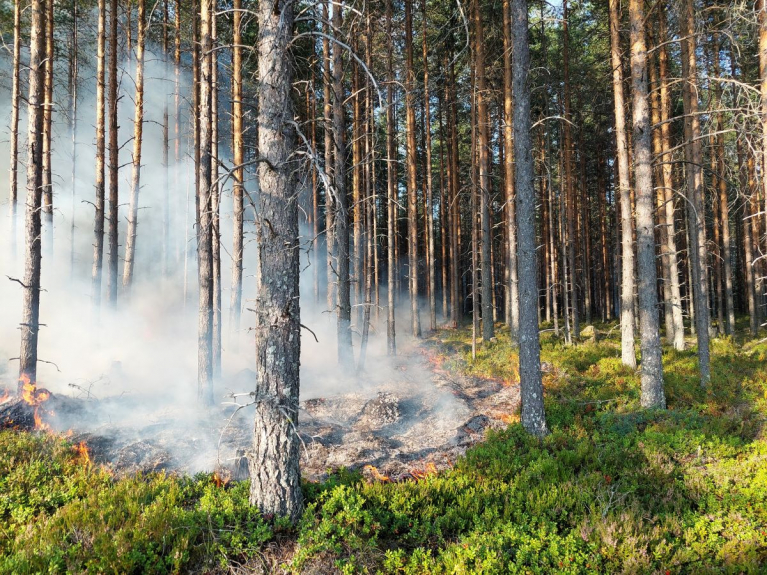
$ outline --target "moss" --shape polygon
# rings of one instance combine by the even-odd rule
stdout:
[[[697,379],[695,351],[663,350],[669,410],[640,410],[637,374],[621,365],[616,330],[604,340],[568,348],[549,335],[543,338],[547,413],[552,433],[542,441],[528,436],[518,424],[491,434],[448,471],[414,483],[366,484],[357,472],[342,471],[320,484],[304,484],[308,506],[298,526],[268,523],[247,505],[247,482],[219,488],[208,474],[187,478],[159,475],[115,480],[98,467],[86,466],[63,438],[0,432],[0,572],[222,572],[233,566],[283,563],[283,568],[296,572],[322,567],[350,573],[530,573],[697,572],[760,573],[767,568],[767,442],[763,430],[767,407],[767,344],[741,340],[715,340],[712,346],[712,383],[702,390]],[[502,328],[496,341],[482,347],[472,362],[469,331],[440,331],[429,343],[449,367],[477,377],[516,381],[516,356]]]

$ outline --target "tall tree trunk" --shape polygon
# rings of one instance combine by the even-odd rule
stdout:
[[[386,111],[387,133],[386,141],[387,157],[387,297],[387,353],[392,356],[396,354],[395,297],[396,286],[395,233],[395,221],[397,213],[397,183],[395,178],[396,146],[396,127],[394,115],[394,101],[395,79],[393,67],[393,36],[392,32],[393,6],[393,0],[387,0],[386,7],[387,46],[388,50],[387,67],[387,106]]]
[[[428,30],[427,9],[426,0],[422,0],[422,17],[423,23],[422,42],[424,85],[424,123],[425,145],[425,164],[424,168],[426,188],[426,226],[428,233],[428,283],[430,322],[430,327],[432,331],[437,329],[436,314],[436,262],[435,258],[434,217],[432,170],[432,147],[429,78],[427,35]]]
[[[181,158],[181,126],[182,122],[181,113],[181,0],[175,0],[174,17],[174,129],[174,189],[180,192],[181,188],[180,176]],[[176,246],[176,264],[178,265],[180,258],[184,257],[184,263],[186,263],[185,255],[187,247],[185,243],[180,246],[177,239]],[[183,196],[178,192],[177,213],[183,212],[185,205]],[[178,214],[172,214],[172,221],[179,222]]]
[[[529,75],[530,59],[528,37],[528,23],[527,0],[512,0],[513,44],[514,55],[513,66],[514,112],[514,153],[516,161],[516,178],[517,222],[519,238],[518,249],[520,311],[519,326],[521,400],[521,418],[523,427],[533,435],[542,436],[548,433],[543,402],[543,390],[540,361],[540,348],[537,318],[538,294],[536,263],[534,168],[532,155]]]
[[[446,88],[446,100],[448,123],[448,139],[449,143],[448,156],[450,180],[449,191],[450,247],[450,272],[451,298],[450,324],[453,328],[457,328],[461,322],[462,314],[462,305],[460,285],[460,246],[459,242],[460,234],[460,196],[458,166],[458,148],[457,123],[457,104],[455,96],[455,79],[454,62],[451,56],[447,71],[448,77]],[[449,55],[452,56],[452,48]]]
[[[724,277],[724,294],[726,313],[726,333],[732,335],[735,329],[734,290],[729,208],[728,187],[725,175],[725,153],[723,112],[721,111],[722,103],[722,90],[721,83],[717,82],[715,88],[716,99],[718,110],[716,114],[716,144],[718,196],[720,216],[722,227],[722,257]],[[720,74],[720,45],[718,35],[714,36],[714,77],[718,78]]]
[[[25,380],[34,384],[37,380],[38,339],[40,325],[39,321],[41,256],[41,246],[42,162],[45,83],[44,73],[45,45],[45,0],[32,0],[30,4],[31,14],[29,73],[27,108],[28,131],[27,138],[27,190],[25,224],[25,267],[23,285],[23,305],[22,309],[20,359],[18,390],[21,395]]]
[[[670,114],[670,93],[668,81],[668,57],[666,47],[665,14],[661,9],[659,19],[660,28],[659,33],[660,45],[658,59],[660,90],[661,149],[662,155],[660,159],[662,179],[661,186],[664,203],[666,226],[666,237],[669,267],[671,298],[671,310],[674,328],[673,337],[673,345],[676,350],[683,350],[685,346],[682,302],[679,273],[676,233],[674,194],[673,167],[671,155]]]
[[[630,180],[625,121],[622,68],[619,31],[620,19],[618,0],[610,0],[611,60],[613,71],[613,83],[616,136],[616,144],[618,159],[618,183],[620,198],[621,220],[622,269],[621,302],[620,310],[621,318],[621,354],[623,364],[631,368],[636,368],[636,355],[634,345],[635,331],[635,323],[633,302],[634,292],[634,257],[632,239],[632,216],[630,196]]]
[[[411,321],[411,332],[414,338],[421,337],[418,280],[418,236],[417,223],[418,219],[417,208],[417,159],[416,136],[415,107],[415,74],[413,60],[413,41],[412,0],[405,0],[405,25],[406,71],[405,85],[406,97],[406,121],[407,143],[406,149],[407,187],[408,245],[408,269]]]
[[[125,260],[123,272],[123,287],[128,291],[132,286],[136,251],[138,204],[139,200],[142,153],[144,107],[144,55],[146,39],[146,15],[145,2],[141,0],[138,4],[138,24],[136,54],[135,103],[131,187],[125,255]]]
[[[491,230],[492,225],[489,206],[490,200],[489,121],[487,106],[487,89],[485,75],[484,48],[485,39],[481,12],[479,0],[474,0],[475,63],[476,67],[477,93],[477,112],[479,176],[481,239],[480,265],[481,271],[482,335],[484,341],[488,342],[494,337],[493,308],[492,296],[493,290],[491,258],[492,241]]]
[[[47,252],[53,254],[53,183],[51,158],[53,119],[54,81],[54,65],[55,57],[54,34],[54,0],[46,0],[45,39],[44,83],[45,85],[43,130],[44,134],[42,154],[42,168],[43,204],[42,208],[45,215]]]
[[[572,171],[573,156],[573,141],[571,133],[572,116],[571,111],[571,88],[569,76],[569,42],[568,7],[567,0],[563,0],[563,75],[564,103],[563,142],[564,182],[566,200],[567,248],[570,282],[570,289],[569,293],[570,301],[569,305],[572,316],[572,336],[577,340],[580,336],[580,326],[578,306],[579,302],[577,282],[576,257],[576,225],[577,213],[575,188]]]
[[[703,195],[702,157],[700,139],[700,126],[698,110],[697,70],[696,59],[696,44],[694,32],[694,14],[692,0],[686,0],[681,15],[682,35],[685,39],[681,42],[682,62],[682,75],[685,79],[682,87],[686,129],[685,128],[686,145],[685,149],[688,199],[687,205],[689,240],[689,264],[691,269],[696,328],[700,377],[702,387],[707,386],[710,380],[709,331],[710,327],[706,236],[705,229],[705,206]]]
[[[355,322],[358,331],[362,326],[363,310],[363,295],[364,241],[362,236],[364,215],[363,196],[363,150],[362,141],[363,137],[362,102],[362,94],[359,73],[359,66],[355,61],[352,65],[352,102],[353,114],[351,136],[352,134],[352,231],[353,249],[351,265],[353,271],[354,301],[356,307]],[[354,40],[352,47],[355,51],[359,51]],[[355,29],[352,33],[356,37],[357,33]]]
[[[10,156],[9,160],[10,166],[9,201],[11,225],[10,240],[11,249],[14,256],[16,255],[16,248],[18,197],[18,158],[20,94],[20,61],[21,39],[21,0],[14,0],[14,35],[12,81],[10,139]]]
[[[758,0],[759,40],[759,63],[760,85],[760,120],[762,133],[761,144],[761,160],[762,169],[761,188],[764,201],[767,202],[767,2],[764,0]],[[763,293],[757,293],[757,301],[762,301],[763,297]],[[758,217],[752,224],[752,228],[758,227]],[[757,285],[763,286],[763,283],[757,282]],[[767,218],[767,214],[763,214],[763,218]],[[765,269],[762,264],[761,269]],[[759,288],[759,292],[763,291]]]
[[[652,126],[650,120],[647,75],[647,54],[645,40],[645,14],[641,0],[630,0],[629,7],[633,106],[633,122],[635,169],[638,288],[640,323],[641,361],[641,405],[646,408],[665,408],[666,404],[663,383],[663,371],[658,312],[654,222],[654,210],[652,172],[652,153],[651,142]]]
[[[78,54],[79,50],[78,39],[78,2],[73,2],[72,7],[72,35],[71,52],[69,58],[69,115],[71,143],[71,167],[70,178],[72,203],[71,208],[70,239],[70,276],[74,275],[75,253],[75,224],[76,202],[76,182],[78,167],[77,160],[78,144],[77,139],[78,123],[77,119],[78,113]],[[101,181],[102,193],[101,197],[102,215],[102,236],[101,243],[103,249],[103,207],[104,203],[103,190],[104,185],[103,156],[104,149],[102,145],[102,166]],[[103,77],[102,79],[102,131],[103,129]]]
[[[211,20],[211,106],[211,239],[213,270],[213,372],[214,379],[220,379],[221,373],[221,335],[222,331],[221,310],[221,282],[220,205],[221,189],[219,175],[219,142],[218,91],[217,26],[217,14],[218,4],[217,0],[213,0]]]
[[[298,205],[290,160],[294,144],[291,97],[291,61],[288,52],[293,26],[293,1],[278,0],[277,4],[262,2],[258,4],[258,55],[260,86],[258,125],[259,152],[266,161],[259,163],[258,172],[261,191],[257,227],[259,266],[256,308],[256,342],[257,372],[254,447],[250,460],[250,501],[265,515],[284,516],[295,522],[300,518],[303,508],[299,464],[300,439],[297,431],[299,392],[300,337],[298,212]]]
[[[110,306],[115,307],[117,303],[118,275],[119,191],[118,177],[119,163],[118,130],[118,72],[117,65],[118,37],[118,0],[110,0],[110,42],[108,67],[109,71],[109,83],[107,87],[109,136],[108,148],[109,154],[108,170],[109,176],[109,208],[107,216],[108,228],[108,243],[109,247],[107,271],[107,293]]]
[[[352,368],[353,362],[349,266],[349,243],[348,206],[346,188],[346,167],[345,122],[343,106],[345,98],[343,82],[342,49],[337,43],[332,46],[333,60],[333,87],[334,91],[333,106],[334,173],[335,192],[337,196],[335,205],[336,251],[336,260],[338,280],[337,323],[338,361],[343,368]],[[341,30],[343,23],[342,6],[333,4],[332,24],[335,31]]]
[[[96,177],[95,186],[96,190],[95,205],[94,238],[93,264],[92,271],[92,300],[95,310],[99,309],[101,301],[105,208],[105,66],[105,44],[106,10],[105,0],[98,0],[97,49],[97,80],[96,103]]]
[[[330,31],[329,0],[323,2],[324,33],[323,42],[323,65],[324,137],[325,170],[328,178],[333,178],[333,152],[334,148],[333,135],[332,100],[331,96],[333,79],[331,67],[332,62],[329,37]],[[335,266],[335,214],[336,208],[334,196],[334,191],[330,190],[328,184],[325,189],[326,243],[327,310],[337,312],[337,270]]]
[[[742,228],[742,238],[744,259],[745,293],[748,308],[750,333],[754,337],[758,336],[759,324],[759,312],[756,299],[754,269],[753,263],[754,255],[751,226],[752,221],[749,198],[752,192],[750,183],[747,154],[741,138],[737,138],[737,154],[740,195],[744,196],[743,207],[743,213],[739,220]],[[737,64],[735,58],[735,51],[731,47],[730,52],[731,72],[733,77],[736,77]]]
[[[213,384],[214,366],[213,343],[213,253],[212,190],[213,186],[212,173],[212,152],[213,140],[212,111],[213,75],[211,54],[212,44],[213,0],[202,0],[200,14],[200,63],[199,122],[199,141],[200,155],[198,181],[197,248],[198,262],[199,304],[198,339],[198,399],[210,406],[213,402]]]
[[[503,112],[505,161],[504,166],[504,180],[505,188],[507,241],[509,278],[509,309],[506,316],[510,319],[509,325],[512,340],[516,341],[519,328],[519,293],[518,284],[516,215],[514,183],[515,178],[514,163],[513,120],[512,59],[511,15],[510,0],[503,0],[503,35],[504,57],[504,108]]]
[[[234,0],[233,7],[232,90],[232,148],[234,168],[233,177],[233,217],[232,280],[230,312],[230,325],[233,341],[237,344],[239,337],[242,303],[244,205],[243,199],[244,193],[244,166],[243,115],[242,43],[242,0]]]
[[[163,121],[162,125],[163,137],[162,144],[163,148],[162,157],[163,174],[162,219],[162,258],[161,263],[163,278],[167,278],[169,273],[170,243],[170,183],[169,160],[170,155],[169,122],[169,95],[166,88],[164,93],[163,110]],[[168,59],[170,55],[169,48],[169,13],[168,0],[162,0],[162,25],[163,75],[167,79],[169,75]]]

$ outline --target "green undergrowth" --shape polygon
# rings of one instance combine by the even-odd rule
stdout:
[[[767,440],[763,429],[767,412],[767,344],[723,338],[712,343],[712,382],[706,390],[699,386],[695,351],[663,350],[668,410],[650,412],[639,408],[638,375],[621,365],[617,330],[597,325],[603,340],[567,347],[546,331],[542,340],[547,416],[552,433],[542,441],[529,437],[517,423],[490,435],[450,470],[416,482],[368,484],[355,472],[341,471],[323,483],[305,483],[307,510],[296,528],[263,519],[247,505],[247,482],[220,487],[209,474],[186,478],[156,475],[116,480],[98,467],[87,465],[66,440],[31,434],[0,432],[0,572],[113,573],[228,572],[240,567],[251,570],[323,573],[760,573],[767,571]],[[515,383],[518,378],[517,358],[503,329],[496,341],[481,345],[476,361],[471,359],[470,331],[440,331],[427,342],[430,352],[444,358],[443,367],[477,377]]]

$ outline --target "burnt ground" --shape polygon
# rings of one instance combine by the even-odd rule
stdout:
[[[382,371],[356,377],[352,386],[346,392],[306,398],[300,403],[299,432],[302,440],[301,459],[302,472],[308,480],[319,480],[340,467],[359,469],[371,480],[398,480],[449,467],[472,445],[482,440],[487,429],[503,427],[518,410],[519,386],[447,372],[439,367],[437,359],[429,349],[415,348]],[[185,474],[214,469],[233,479],[243,479],[248,475],[244,457],[252,439],[252,411],[247,408],[237,410],[229,404],[203,413],[193,407],[175,406],[173,399],[159,395],[149,399],[128,394],[99,399],[89,395],[77,397],[55,395],[39,407],[41,418],[55,430],[67,433],[73,443],[85,442],[94,461],[110,466],[116,475],[164,471]],[[30,418],[24,424],[3,422],[0,408],[0,427],[28,427]],[[250,374],[240,374],[241,382],[233,384],[243,390]],[[247,403],[247,397],[239,397],[240,403]]]

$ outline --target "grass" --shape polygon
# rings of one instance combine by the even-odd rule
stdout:
[[[87,464],[65,439],[33,434],[0,432],[0,572],[105,573],[226,572],[240,566],[295,572],[452,573],[760,573],[767,571],[767,438],[763,429],[767,410],[767,344],[730,339],[712,342],[712,382],[707,390],[698,385],[695,351],[663,350],[668,411],[645,411],[640,408],[638,375],[621,365],[616,331],[606,340],[566,348],[547,333],[542,340],[547,414],[552,433],[543,441],[528,437],[517,423],[491,435],[450,470],[421,481],[397,484],[365,483],[358,473],[342,471],[321,484],[304,484],[308,507],[297,527],[264,520],[247,505],[247,482],[220,487],[209,474],[186,478],[158,475],[115,480],[105,470]],[[471,361],[468,330],[438,332],[428,343],[449,368],[484,378],[516,381],[516,356],[504,331]]]

